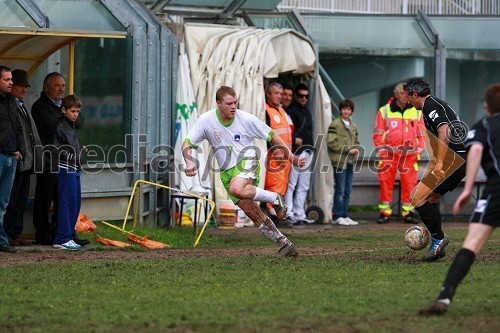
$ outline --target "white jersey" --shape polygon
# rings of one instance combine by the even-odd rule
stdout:
[[[227,170],[233,167],[239,162],[244,159],[257,159],[257,148],[253,146],[253,139],[263,139],[269,142],[274,132],[270,127],[253,115],[238,109],[236,111],[235,116],[230,124],[223,124],[216,108],[205,113],[199,117],[194,126],[189,132],[185,140],[191,147],[196,148],[206,138],[211,145],[220,168],[223,170]]]

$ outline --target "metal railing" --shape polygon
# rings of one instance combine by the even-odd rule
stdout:
[[[279,11],[288,11],[292,9],[296,9],[300,12],[351,13],[382,14],[399,14],[416,15],[420,9],[428,15],[500,15],[500,4],[498,0],[283,0],[277,7]]]

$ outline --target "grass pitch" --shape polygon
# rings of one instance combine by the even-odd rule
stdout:
[[[6,262],[7,254],[0,254],[0,278],[2,285],[0,315],[0,332],[317,332],[499,332],[498,310],[500,305],[498,278],[500,271],[499,232],[495,233],[459,288],[449,312],[442,317],[428,318],[417,316],[418,309],[436,297],[454,254],[458,251],[466,233],[466,223],[445,223],[445,229],[453,242],[447,247],[449,253],[444,259],[434,263],[419,262],[424,251],[414,252],[403,245],[403,236],[407,225],[395,223],[384,228],[371,221],[354,227],[282,229],[301,251],[300,257],[280,259],[275,256],[277,248],[255,229],[235,231],[217,231],[210,228],[197,249],[192,249],[192,230],[181,228],[170,230],[140,228],[135,232],[173,245],[174,249],[150,251],[137,248],[133,250],[103,251],[98,247],[85,252],[29,251],[16,255],[20,263]],[[100,236],[118,239],[125,237],[99,225]],[[32,264],[22,264],[23,254]],[[33,256],[39,260],[33,264]]]

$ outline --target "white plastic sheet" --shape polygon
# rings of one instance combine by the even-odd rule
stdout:
[[[255,115],[265,122],[265,111],[264,78],[276,78],[282,73],[291,73],[316,79],[317,73],[317,59],[310,40],[290,29],[264,29],[233,27],[202,24],[185,24],[185,39],[196,100],[200,114],[216,107],[215,94],[220,85],[232,86],[238,94],[240,109]],[[318,157],[317,170],[314,176],[316,180],[315,204],[321,206],[328,220],[333,200],[333,176],[327,151],[326,142],[322,143]],[[316,120],[317,134],[326,137],[327,130],[332,118],[330,100],[320,79],[318,91],[315,95],[317,109],[312,111]],[[228,199],[218,176],[212,177],[216,201]],[[261,166],[266,165],[262,162],[266,151],[266,143],[260,140],[254,143],[263,153]],[[264,184],[264,167],[262,169],[260,185]],[[326,166],[328,172],[320,173],[321,166]]]
[[[176,175],[175,184],[177,188],[191,192],[204,192],[211,189],[211,182],[209,177],[203,177],[206,173],[206,164],[201,162],[198,173],[195,177],[187,177],[183,171],[185,164],[181,152],[181,148],[184,140],[198,118],[198,110],[192,84],[188,58],[181,43],[178,67],[178,82],[176,100],[176,121],[175,144],[175,155]],[[203,151],[192,150],[192,154],[194,158],[204,162],[206,160]]]

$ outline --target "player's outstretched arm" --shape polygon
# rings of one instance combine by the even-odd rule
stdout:
[[[289,149],[286,145],[282,138],[276,133],[274,133],[271,139],[272,144],[275,146],[281,147],[282,150],[284,155],[284,159],[290,161],[294,166],[303,167],[305,164],[305,158],[299,158],[299,156],[295,156]]]
[[[182,153],[186,166],[185,172],[186,176],[191,177],[195,176],[197,173],[197,169],[192,156],[192,150],[188,143],[187,142],[183,142],[182,149]]]
[[[482,157],[483,151],[483,146],[480,144],[474,143],[476,144],[472,144],[468,151],[466,165],[466,180],[463,191],[459,196],[453,206],[453,213],[454,215],[458,214],[459,210],[465,206],[469,201],[471,197],[474,184],[480,165]]]

